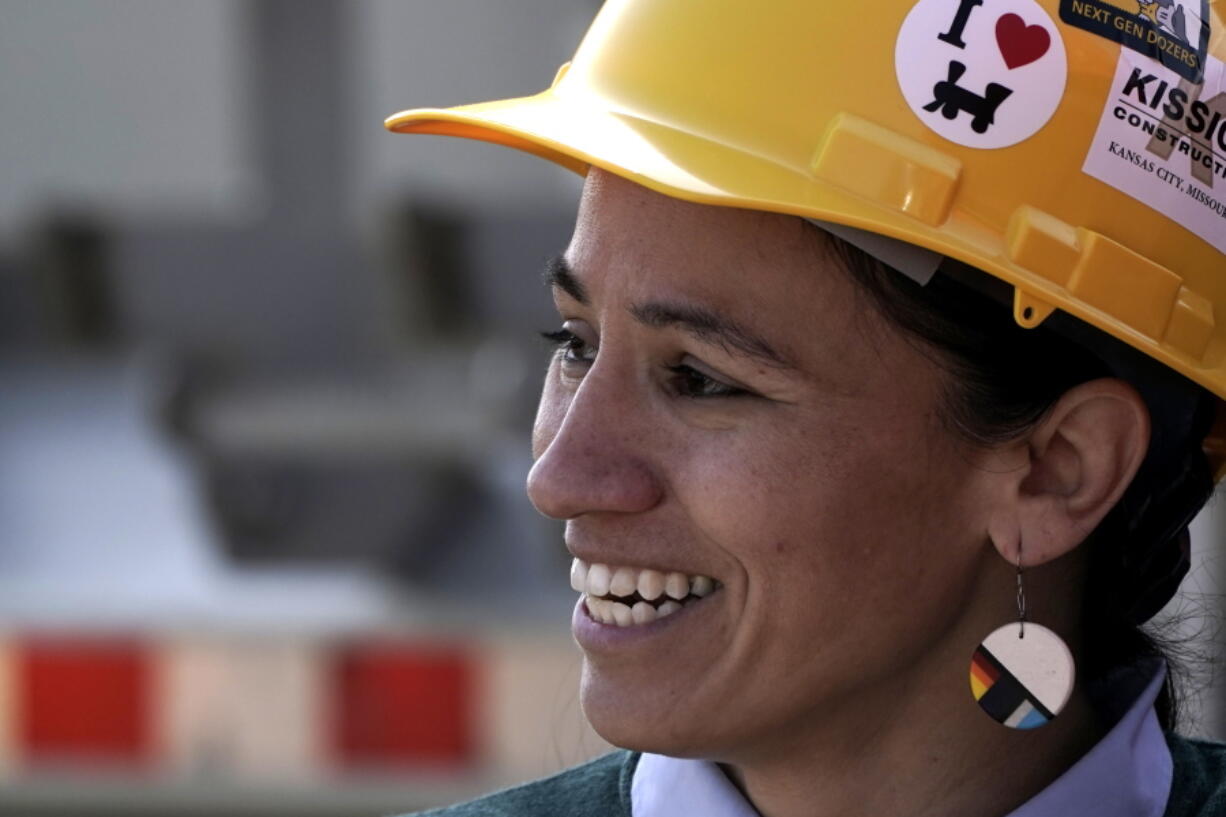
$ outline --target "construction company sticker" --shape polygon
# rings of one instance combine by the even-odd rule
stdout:
[[[1205,59],[1202,81],[1195,84],[1155,60],[1122,48],[1106,105],[1082,171],[1160,212],[1226,254],[1226,63],[1208,54]]]
[[[1067,57],[1057,25],[1036,0],[919,0],[904,20],[896,42],[895,67],[900,88],[911,109],[929,128],[948,140],[964,146],[987,149],[1007,147],[1031,137],[1047,123],[1061,102],[1067,78]]]
[[[1119,43],[1136,52],[1157,60],[1163,65],[1191,82],[1199,82],[1202,78],[1210,34],[1208,0],[1155,0],[1149,3],[1137,0],[1060,0],[1060,17],[1066,23]]]

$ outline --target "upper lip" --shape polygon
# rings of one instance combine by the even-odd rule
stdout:
[[[715,578],[711,573],[701,570],[677,566],[659,566],[663,563],[658,560],[637,558],[623,554],[615,554],[603,555],[593,548],[572,544],[568,542],[567,549],[572,555],[590,566],[594,564],[602,564],[612,567],[629,567],[641,570],[655,570],[662,573],[682,573],[688,576],[700,575]]]

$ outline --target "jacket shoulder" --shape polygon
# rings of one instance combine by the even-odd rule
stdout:
[[[1174,767],[1171,791],[1165,815],[1169,817],[1226,817],[1226,744],[1209,741],[1185,738],[1177,735],[1168,735],[1167,740],[1172,756]]]
[[[552,776],[497,792],[470,802],[421,813],[415,817],[630,817],[630,786],[633,770],[639,757],[637,753],[618,750]]]

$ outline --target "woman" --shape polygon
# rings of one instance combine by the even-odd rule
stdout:
[[[1220,13],[1182,5],[1191,39],[1154,41],[1134,10],[1048,0],[863,2],[850,17],[841,4],[780,0],[764,8],[728,0],[627,0],[609,3],[552,89],[536,97],[447,110],[412,110],[388,120],[391,130],[461,135],[521,147],[588,174],[574,238],[548,272],[561,322],[534,432],[529,496],[540,512],[566,521],[578,599],[572,627],[585,658],[580,700],[596,731],[627,752],[442,813],[517,815],[1197,815],[1226,814],[1226,747],[1175,737],[1173,702],[1160,651],[1137,628],[1169,599],[1186,570],[1187,523],[1210,495],[1221,444],[1211,430],[1226,389],[1215,310],[1226,304],[1226,220],[1213,221],[1210,144],[1226,126],[1215,112],[1226,47]]]

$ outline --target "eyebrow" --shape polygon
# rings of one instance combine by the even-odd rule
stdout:
[[[727,317],[701,306],[674,302],[651,302],[630,306],[629,313],[641,323],[652,328],[675,327],[706,343],[722,347],[726,351],[736,351],[776,368],[795,369],[795,365],[758,334]],[[549,285],[559,289],[584,306],[591,305],[586,289],[576,276],[565,258],[560,255],[551,259],[547,264],[544,278]]]
[[[559,254],[551,258],[547,263],[544,275],[545,281],[550,287],[560,289],[576,301],[585,306],[591,305],[585,288],[577,279],[565,257]]]

